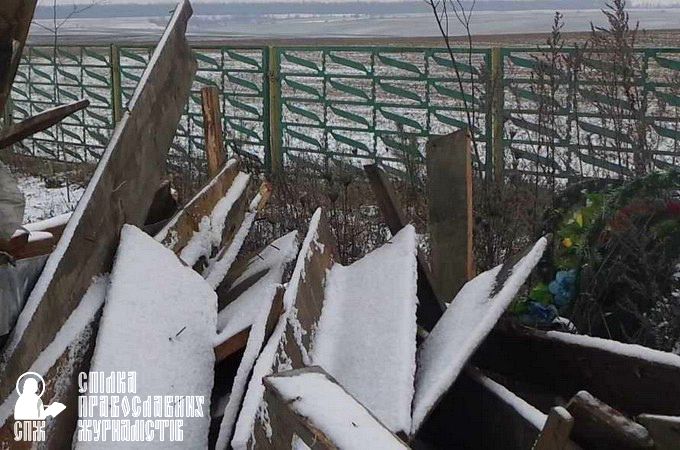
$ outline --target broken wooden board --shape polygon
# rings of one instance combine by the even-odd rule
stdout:
[[[574,419],[574,425],[571,435],[573,440],[584,448],[603,450],[627,450],[650,449],[655,448],[653,440],[645,427],[636,423],[608,405],[594,397],[586,391],[580,391],[566,404],[566,409]]]
[[[258,192],[247,207],[242,217],[240,224],[233,220],[227,220],[227,228],[236,230],[228,244],[219,249],[214,257],[209,260],[207,266],[203,272],[203,275],[207,282],[216,290],[221,285],[236,260],[247,237],[258,213],[263,209],[271,195],[271,185],[267,182],[263,182]],[[241,197],[245,197],[245,193]]]
[[[217,306],[216,294],[199,274],[182,264],[174,253],[134,226],[124,225],[110,280],[91,364],[91,371],[105,374],[133,371],[137,373],[134,394],[144,399],[156,396],[183,396],[187,407],[182,426],[184,444],[197,448],[207,448],[210,421],[209,406],[213,385],[215,357],[214,346]],[[97,408],[86,418],[94,420],[106,419],[109,415],[108,407]],[[101,442],[85,439],[77,443],[76,448],[100,448]],[[82,393],[88,403],[100,398],[101,391]],[[158,438],[152,438],[156,448],[169,448],[168,443],[163,444]],[[111,441],[111,430],[105,431],[101,441]]]
[[[96,278],[82,300],[58,332],[55,338],[34,362],[28,370],[40,374],[44,379],[46,386],[41,399],[46,406],[56,401],[66,405],[66,409],[55,418],[49,419],[43,448],[70,448],[76,425],[78,414],[78,388],[77,378],[81,371],[88,372],[90,358],[93,349],[99,320],[108,284],[108,276]],[[12,448],[33,448],[33,443],[29,441],[20,443],[14,441],[13,428],[14,423],[13,412],[18,396],[15,390],[0,404],[0,442],[11,442]]]
[[[147,67],[129,104],[129,110],[118,125],[108,146],[56,249],[50,256],[44,270],[22,312],[6,349],[0,384],[0,398],[5,398],[14,388],[14,381],[31,366],[42,350],[46,348],[78,304],[95,275],[107,272],[111,266],[123,223],[143,225],[154,193],[160,184],[167,154],[186,103],[196,67],[195,61],[185,37],[186,25],[193,11],[188,1],[183,1],[177,8]]]
[[[646,428],[654,441],[655,449],[660,450],[680,450],[680,416],[669,416],[646,414],[642,414],[635,419]]]
[[[267,439],[266,427],[258,418],[257,412],[262,402],[264,391],[262,380],[265,376],[284,370],[304,367],[308,361],[308,352],[311,339],[311,332],[316,325],[320,316],[324,297],[324,285],[328,270],[333,264],[335,256],[335,243],[321,209],[317,209],[311,219],[308,232],[304,240],[283,300],[284,311],[273,332],[255,364],[235,427],[231,444],[234,449],[246,449],[252,444],[251,440]]]
[[[8,147],[36,133],[51,127],[57,124],[67,117],[89,106],[90,102],[86,98],[66,105],[61,105],[44,111],[19,123],[13,124],[5,129],[0,135],[0,149]]]
[[[248,337],[248,340],[229,394],[229,398],[223,413],[215,449],[227,449],[234,431],[234,427],[246,393],[246,388],[250,382],[253,372],[253,367],[263,347],[269,340],[283,312],[283,300],[285,288],[279,284],[273,297],[268,305],[262,307],[260,313],[254,322]]]
[[[468,367],[459,376],[452,387],[446,393],[418,432],[418,439],[435,448],[458,448],[472,450],[500,449],[507,450],[526,450],[531,449],[547,419],[546,415],[499,383],[472,367]]]
[[[452,300],[465,283],[474,277],[473,230],[473,194],[472,155],[472,139],[467,128],[447,135],[429,137],[426,150],[428,201],[428,229],[430,234],[431,260],[431,269],[437,292],[446,302]]]
[[[365,407],[348,393],[339,383],[319,367],[314,366],[302,369],[283,372],[264,378],[265,392],[265,414],[268,418],[271,429],[271,438],[256,442],[255,448],[264,449],[299,448],[294,446],[296,437],[309,448],[355,450],[372,449],[406,449],[410,447],[393,434]]]
[[[416,390],[413,405],[413,426],[411,432],[414,436],[432,410],[455,381],[458,375],[506,310],[542,256],[547,245],[547,238],[542,238],[516,263],[510,262],[483,273],[467,283],[460,291],[430,334],[421,345],[418,355],[418,366],[416,374]]]
[[[210,181],[187,205],[178,212],[156,236],[157,240],[172,250],[187,264],[193,267],[201,274],[205,268],[209,259],[215,257],[218,250],[228,247],[243,222],[248,204],[248,188],[250,181],[250,176],[238,170],[238,161],[230,160],[215,178]]]
[[[6,103],[10,96],[12,86],[19,64],[36,6],[38,0],[4,0],[0,6],[0,114],[4,112]]]
[[[205,150],[207,158],[208,168],[208,173],[211,178],[217,175],[224,163],[225,154],[222,125],[222,117],[220,105],[219,91],[216,86],[205,86],[201,91],[204,135],[205,141]]]
[[[400,205],[393,186],[385,172],[376,164],[363,166],[368,179],[386,223],[392,235],[396,235],[408,223]],[[418,294],[419,302],[417,315],[419,324],[428,331],[432,330],[446,308],[442,300],[435,291],[435,285],[425,255],[419,251],[418,256]]]
[[[582,389],[586,389],[593,395],[615,408],[629,415],[636,415],[651,411],[659,414],[680,415],[680,360],[680,356],[635,345],[624,344],[609,340],[580,335],[574,335],[555,331],[545,332],[502,324],[492,332],[476,353],[474,363],[482,368],[499,373],[511,378],[541,386],[552,392],[565,398],[570,398]]]
[[[355,398],[375,415],[390,431],[404,437],[408,436],[411,428],[411,409],[414,393],[414,377],[416,368],[417,240],[415,228],[409,224],[387,242],[350,265],[334,264],[327,275],[321,316],[315,328],[310,330],[314,337],[310,356],[311,364],[321,366],[332,376]]]

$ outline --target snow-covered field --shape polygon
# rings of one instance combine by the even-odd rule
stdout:
[[[47,187],[44,179],[36,177],[23,175],[18,177],[19,188],[25,194],[26,206],[24,214],[24,223],[30,223],[53,217],[62,214],[73,211],[84,190],[83,186],[71,184],[67,187],[66,185],[59,187]]]

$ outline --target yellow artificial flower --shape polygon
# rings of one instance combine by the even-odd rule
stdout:
[[[572,247],[573,243],[573,241],[569,238],[565,238],[564,240],[563,238],[562,245],[567,249]]]

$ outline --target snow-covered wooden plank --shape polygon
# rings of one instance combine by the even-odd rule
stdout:
[[[19,64],[36,6],[38,0],[4,0],[0,6],[0,111],[4,111],[6,103],[10,96],[12,86]]]
[[[283,282],[283,277],[286,267],[294,261],[298,252],[297,231],[293,231],[274,241],[249,259],[247,267],[232,284],[231,289],[232,294],[238,292],[239,296],[218,312],[217,328],[218,332],[218,342],[225,341],[240,332],[251,326],[265,304],[270,302],[276,292],[277,286]]]
[[[270,339],[283,312],[283,299],[285,291],[284,286],[278,285],[272,301],[268,304],[263,304],[250,330],[247,343],[231,388],[228,401],[223,412],[215,448],[223,450],[228,448],[233,434],[236,421],[243,405],[247,387],[253,375],[253,367],[263,347]]]
[[[308,367],[303,369],[288,371],[266,377],[264,381],[267,424],[269,434],[268,439],[257,441],[254,448],[263,449],[289,448],[296,436],[310,448],[326,449],[361,450],[366,449],[383,450],[408,449],[407,445],[391,432],[364,406],[349,393],[335,380],[319,367]]]
[[[237,220],[227,219],[227,227],[233,227],[237,230],[227,245],[225,245],[218,251],[214,257],[209,260],[207,266],[203,272],[203,275],[207,282],[216,290],[223,282],[237,258],[258,213],[263,209],[271,195],[271,185],[267,182],[263,182],[254,198],[250,201],[238,227],[236,227]]]
[[[326,279],[323,309],[315,331],[311,357],[312,364],[321,366],[332,376],[354,397],[367,408],[392,432],[408,437],[411,426],[411,408],[414,392],[414,378],[416,366],[417,252],[416,232],[413,226],[407,225],[385,244],[347,267],[337,264],[333,265]]]
[[[178,254],[187,244],[199,227],[201,220],[212,212],[216,204],[227,194],[239,172],[239,164],[237,160],[231,158],[217,175],[212,179],[183,207],[174,215],[166,225],[155,237],[160,242]]]
[[[141,397],[173,395],[194,396],[199,413],[193,417],[184,417],[182,442],[161,442],[157,440],[147,445],[159,448],[206,448],[208,440],[210,403],[215,357],[213,348],[215,334],[217,307],[216,294],[200,275],[180,262],[174,253],[136,227],[125,225],[122,230],[120,243],[111,275],[111,280],[100,324],[90,370],[104,373],[136,371],[136,394]],[[79,442],[76,448],[100,448],[98,442]],[[100,410],[96,409],[93,419],[105,418]]]
[[[680,446],[680,416],[668,416],[648,414],[643,414],[638,416],[636,420],[643,425],[649,432],[654,441],[657,450],[677,450]]]
[[[371,188],[388,227],[392,235],[396,235],[407,223],[406,218],[400,205],[395,190],[386,173],[376,164],[364,166]],[[427,263],[427,259],[419,250],[418,255],[418,297],[419,301],[417,315],[419,325],[430,332],[442,315],[446,307],[435,291],[434,280]]]
[[[6,397],[14,388],[14,380],[28,369],[38,356],[48,345],[76,307],[95,276],[109,271],[119,239],[120,230],[124,222],[142,226],[154,194],[160,183],[165,166],[166,157],[188,97],[196,66],[195,61],[185,37],[186,26],[192,12],[189,2],[184,1],[179,4],[150,61],[128,106],[128,110],[115,129],[112,138],[56,248],[47,261],[45,268],[22,312],[6,349],[0,380],[0,398]]]
[[[467,362],[501,317],[542,256],[548,241],[542,237],[517,263],[508,263],[483,273],[465,284],[435,327],[420,347],[418,355],[418,367],[416,375],[416,390],[413,405],[413,419],[412,434],[416,433],[427,417],[453,383]]]
[[[499,373],[517,380],[543,387],[557,395],[570,398],[580,390],[587,389],[590,393],[613,407],[633,416],[652,411],[659,414],[680,415],[680,360],[680,356],[647,348],[589,336],[577,335],[554,331],[546,332],[504,325],[496,328],[479,349],[474,358],[474,363],[485,369]],[[541,367],[539,372],[534,367]]]
[[[584,448],[603,450],[641,449],[651,449],[656,448],[648,430],[643,426],[633,421],[618,411],[596,398],[586,391],[580,391],[567,403],[566,408],[574,419],[574,426],[571,434],[574,441]]]
[[[88,371],[90,358],[94,345],[94,339],[109,280],[107,275],[96,279],[88,289],[83,299],[64,324],[48,347],[41,353],[28,370],[40,374],[46,382],[45,391],[41,399],[45,405],[58,401],[68,407],[55,418],[49,420],[46,435],[45,448],[70,448],[78,412],[77,376],[83,371]],[[0,442],[14,442],[13,426],[13,412],[18,396],[15,390],[0,404]]]
[[[284,310],[270,338],[264,347],[255,364],[235,427],[231,444],[234,449],[246,449],[254,441],[266,438],[266,432],[258,414],[264,394],[263,378],[271,373],[303,367],[307,361],[312,329],[317,323],[321,313],[324,295],[324,284],[327,273],[334,261],[335,246],[327,224],[320,208],[313,215],[284,296]]]
[[[61,105],[46,110],[19,123],[13,124],[4,130],[0,137],[0,149],[8,147],[38,132],[42,131],[55,125],[67,117],[89,106],[90,102],[86,98],[69,104]]]

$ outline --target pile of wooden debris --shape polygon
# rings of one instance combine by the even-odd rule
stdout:
[[[311,448],[376,449],[381,448],[606,449],[680,449],[680,356],[600,339],[554,331],[541,332],[504,322],[502,316],[550,244],[545,237],[508,263],[474,277],[470,260],[471,238],[458,250],[445,237],[463,230],[464,237],[472,232],[470,214],[455,222],[450,214],[433,215],[432,253],[442,271],[431,272],[418,249],[416,230],[405,222],[388,178],[378,166],[365,169],[393,239],[350,266],[339,265],[323,210],[316,210],[304,237],[293,231],[250,255],[240,251],[253,223],[273,192],[270,184],[241,171],[238,160],[221,161],[221,131],[209,89],[204,94],[206,129],[212,179],[188,204],[178,208],[163,177],[166,158],[197,67],[184,35],[192,9],[186,0],[177,9],[80,203],[72,214],[25,226],[1,244],[8,261],[0,266],[0,311],[12,332],[5,336],[0,381],[0,441],[14,448],[129,447],[110,423],[120,400],[102,400],[104,391],[92,388],[99,374],[136,374],[131,393],[142,398],[173,399],[169,408],[144,408],[134,418],[183,417],[181,431],[162,440],[146,435],[133,445],[180,448]],[[42,405],[61,403],[66,407],[49,420],[41,443],[18,439],[15,405],[22,392],[14,386],[27,371],[43,377]],[[0,138],[4,147],[87,105],[83,102],[47,112],[6,130]],[[430,208],[471,207],[469,149],[465,147],[463,188],[457,195],[431,188]],[[452,146],[467,145],[467,135],[460,133],[432,142],[427,154],[449,158]],[[9,63],[0,67],[12,71],[26,33],[11,39]],[[0,7],[5,17],[31,19],[28,11],[11,2]],[[447,263],[462,266],[468,282],[445,279]],[[436,167],[455,167],[442,162],[430,167],[433,187],[451,175]]]

